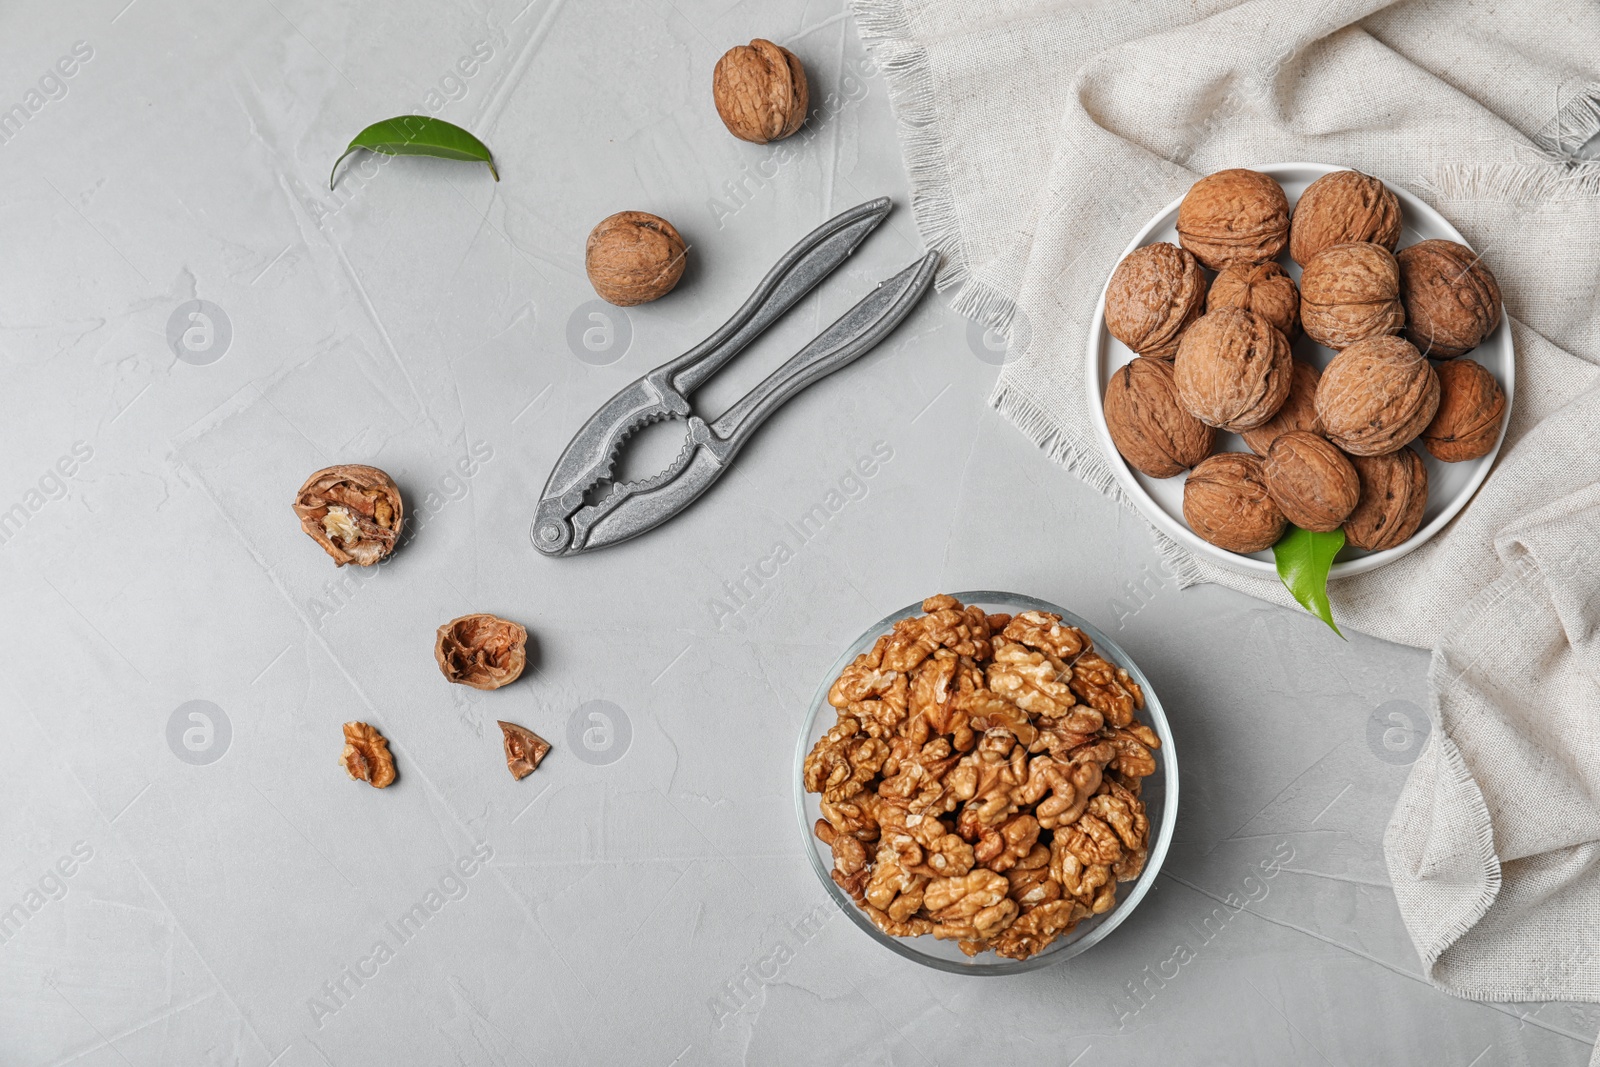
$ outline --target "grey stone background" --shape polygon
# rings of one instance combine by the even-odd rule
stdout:
[[[0,366],[0,625],[0,841],[0,1065],[196,1064],[938,1063],[1586,1064],[1600,1018],[1592,1007],[1467,1004],[1428,986],[1386,886],[1382,829],[1425,729],[1425,657],[1212,588],[1178,593],[1142,524],[1052,465],[985,405],[1005,350],[932,298],[880,349],[788,405],[694,510],[643,539],[587,557],[547,560],[529,546],[526,529],[548,469],[578,424],[617,387],[711,332],[790,242],[842,208],[888,193],[902,208],[835,277],[699,397],[713,414],[920,249],[886,97],[842,5],[681,0],[239,0],[15,0],[0,10]],[[1112,632],[1159,687],[1179,743],[1183,794],[1175,844],[1155,892],[1109,941],[1061,968],[984,981],[935,973],[883,951],[837,915],[807,865],[791,802],[795,738],[812,691],[836,653],[874,619],[934,591],[1009,588],[1063,603]],[[336,461],[382,465],[406,492],[415,536],[375,572],[339,571],[298,529],[288,504],[306,473]],[[807,64],[818,114],[781,152],[732,140],[710,106],[709,71],[723,50],[760,34],[793,48]],[[671,218],[692,245],[687,277],[668,299],[622,314],[595,304],[582,272],[583,236],[603,215],[631,207]],[[535,634],[535,670],[494,694],[444,684],[430,655],[435,626],[469,610],[509,615]],[[463,163],[357,160],[330,194],[326,171],[351,135],[375,118],[432,112],[475,130],[495,149],[504,181]],[[393,740],[401,779],[383,793],[349,781],[337,764],[342,720],[371,720]],[[517,783],[504,770],[495,718],[522,722],[556,744],[539,773]],[[785,524],[816,504],[833,505],[824,531],[772,564]],[[655,433],[624,459],[644,473],[676,448]],[[850,473],[875,448],[883,459],[870,479]],[[420,904],[427,918],[397,936],[394,924]]]

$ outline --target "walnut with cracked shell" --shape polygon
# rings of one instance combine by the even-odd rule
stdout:
[[[463,615],[439,627],[437,631],[435,653],[440,670],[449,681],[482,690],[494,690],[515,681],[526,666],[527,630],[521,625],[487,613]]]
[[[1183,199],[1178,210],[1176,226],[1182,246],[1192,252],[1208,269],[1219,270],[1237,263],[1262,263],[1276,258],[1288,243],[1290,214],[1287,198],[1281,186],[1272,177],[1256,171],[1235,168],[1219,171],[1198,180]]]
[[[1116,371],[1109,380],[1103,403],[1106,424],[1117,450],[1130,465],[1153,478],[1168,478],[1194,466],[1212,452],[1215,430],[1187,412],[1178,398],[1172,363],[1140,355]]]
[[[1135,717],[1145,695],[1129,673],[1097,655],[1087,635],[1048,612],[993,615],[944,595],[924,600],[922,615],[901,620],[840,673],[827,692],[839,718],[802,761],[802,785],[822,798],[814,832],[833,855],[832,881],[886,934],[901,937],[925,935],[952,941],[968,956],[988,951],[1022,960],[1043,951],[1083,920],[1113,907],[1118,883],[1140,877],[1149,848],[1150,825],[1138,783],[1156,770],[1157,735]]]
[[[804,67],[792,52],[768,40],[756,38],[747,45],[736,46],[724,54],[715,66],[713,81],[713,95],[716,108],[729,132],[739,139],[758,144],[764,144],[793,135],[806,120],[809,104],[809,89]]]
[[[1338,351],[1366,338],[1398,333],[1407,321],[1400,297],[1400,273],[1396,257],[1383,246],[1363,241],[1328,246],[1309,259],[1301,276],[1301,325],[1308,337],[1320,344]]]
[[[1137,248],[1121,261],[1112,274],[1105,297],[1105,324],[1109,333],[1140,355],[1170,360],[1175,355],[1180,335],[1206,309],[1207,285],[1204,273],[1193,253],[1168,243],[1157,243]]]
[[[384,471],[367,465],[348,464],[329,467],[313,473],[298,490],[293,508],[305,533],[318,543],[339,567],[349,563],[370,567],[393,553],[403,526],[404,504],[397,486]]]
[[[1440,381],[1434,369],[1408,341],[1395,336],[1381,336],[1359,341],[1339,353],[1324,370],[1316,393],[1316,408],[1329,440],[1350,455],[1375,455],[1396,451],[1417,437],[1435,416],[1440,400]]]
[[[1345,455],[1323,437],[1304,431],[1290,431],[1280,436],[1273,442],[1263,463],[1266,486],[1269,494],[1290,523],[1312,532],[1330,532],[1339,528],[1358,503],[1360,487],[1357,471]]]
[[[1440,383],[1440,403],[1433,419],[1422,432],[1420,439],[1424,447],[1440,461],[1459,462],[1480,458],[1492,451],[1498,439],[1507,399],[1498,382],[1486,368],[1471,359],[1454,358],[1435,367]]]
[[[1294,261],[1304,266],[1320,251],[1333,245],[1351,242],[1368,242],[1380,245],[1393,253],[1398,243],[1402,228],[1402,215],[1398,198],[1381,180],[1354,170],[1343,170],[1327,174],[1312,182],[1301,195],[1296,203],[1290,229],[1289,252]]]
[[[1454,358],[1476,347],[1499,325],[1501,314],[1501,292],[1495,277],[1472,250],[1455,242],[1437,239],[1422,241],[1401,251],[1398,256],[1402,298],[1408,318],[1406,334],[1427,357],[1444,360]]]
[[[1260,426],[1276,414],[1288,396],[1291,382],[1292,361],[1288,343],[1282,333],[1257,313],[1236,307],[1223,307],[1205,314],[1183,335],[1174,364],[1175,385],[1181,402],[1189,413],[1207,425],[1237,432]]]
[[[1248,453],[1222,452],[1210,457],[1191,471],[1184,485],[1182,509],[1186,522],[1199,537],[1216,546],[1236,553],[1247,554],[1263,550],[1277,542],[1286,529],[1286,518],[1268,491],[1262,461]]]

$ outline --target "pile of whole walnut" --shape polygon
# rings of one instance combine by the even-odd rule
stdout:
[[[1315,532],[1344,529],[1349,545],[1373,551],[1395,547],[1410,538],[1422,523],[1428,478],[1414,439],[1441,462],[1474,460],[1494,450],[1507,403],[1500,385],[1486,368],[1464,356],[1500,325],[1501,293],[1493,275],[1469,248],[1447,240],[1425,240],[1394,253],[1403,230],[1399,200],[1380,180],[1355,171],[1332,172],[1310,184],[1291,213],[1285,192],[1271,176],[1230,168],[1199,180],[1181,202],[1176,223],[1181,247],[1163,242],[1139,248],[1121,260],[1105,297],[1106,329],[1138,355],[1110,377],[1103,408],[1112,440],[1127,463],[1154,479],[1185,472],[1183,515],[1200,538],[1232,552],[1249,553],[1272,547],[1290,524]],[[1290,354],[1300,332],[1337,353],[1323,370]],[[1251,452],[1213,452],[1218,430],[1238,433]],[[1299,287],[1276,259],[1286,250],[1302,270]]]
[[[1140,794],[1141,779],[1155,772],[1156,734],[1134,718],[1144,695],[1127,673],[1095,653],[1089,637],[1052,614],[992,615],[942,594],[923,601],[924,615],[902,620],[842,672],[827,694],[839,717],[804,760],[804,787],[822,796],[815,834],[833,850],[833,878],[886,934],[955,940],[968,956],[987,950],[1018,960],[1035,955],[1087,916],[1106,913],[1116,902],[1116,882],[1137,879],[1146,861],[1150,826]]]

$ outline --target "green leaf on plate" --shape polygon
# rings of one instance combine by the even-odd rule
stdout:
[[[406,115],[374,123],[357,134],[335,164],[329,178],[332,191],[339,164],[352,153],[364,149],[386,155],[414,155],[485,163],[497,182],[499,179],[490,150],[474,134],[443,120],[424,116]]]
[[[1285,587],[1306,610],[1321,619],[1342,638],[1342,634],[1334,621],[1327,591],[1329,571],[1335,557],[1346,543],[1343,529],[1325,533],[1312,532],[1291,526],[1288,531],[1273,547],[1277,571]]]

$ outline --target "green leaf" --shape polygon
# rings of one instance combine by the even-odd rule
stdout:
[[[329,178],[332,191],[339,164],[352,153],[364,149],[386,155],[414,155],[485,163],[497,182],[499,179],[490,150],[474,134],[443,120],[424,116],[406,115],[375,123],[358,133],[335,163]]]
[[[1306,610],[1321,619],[1343,639],[1342,634],[1334,621],[1327,591],[1328,574],[1335,557],[1346,543],[1343,529],[1325,533],[1312,532],[1291,526],[1288,531],[1273,548],[1278,573],[1285,587]]]

